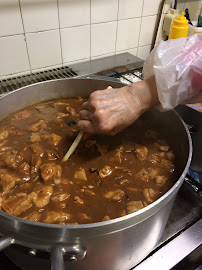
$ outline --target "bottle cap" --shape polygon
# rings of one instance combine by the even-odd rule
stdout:
[[[174,18],[173,25],[176,26],[181,27],[179,26],[183,27],[188,25],[188,21],[185,17],[184,15],[184,11],[183,10],[181,15],[182,16],[180,16],[175,19]]]

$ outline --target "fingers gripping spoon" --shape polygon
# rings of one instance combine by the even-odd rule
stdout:
[[[84,134],[83,130],[82,132],[81,130],[70,147],[65,155],[62,160],[62,162],[66,162],[72,154],[73,154],[82,138]],[[106,88],[109,89],[113,87],[109,86]]]

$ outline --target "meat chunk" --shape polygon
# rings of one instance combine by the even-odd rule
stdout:
[[[41,112],[43,110],[48,107],[46,104],[39,104],[35,106],[34,107],[34,108]]]
[[[167,145],[161,145],[159,149],[162,151],[166,151],[165,152],[169,150],[169,146]]]
[[[32,163],[31,173],[35,173],[38,172],[39,169],[42,163],[42,160],[40,156],[38,155],[34,155],[32,156],[31,165]]]
[[[105,217],[104,215],[104,219],[103,217],[102,221],[107,221],[111,219],[107,214]]]
[[[143,201],[130,201],[132,202],[128,202],[127,205],[127,214],[130,214],[139,210],[143,208],[144,206],[142,202]]]
[[[37,207],[41,208],[48,204],[50,201],[51,196],[53,193],[53,187],[51,186],[41,186],[35,193],[35,195],[33,199],[33,200]]]
[[[110,161],[120,163],[122,162],[122,156],[123,146],[121,146],[121,147],[115,150],[115,155],[111,157],[110,156]]]
[[[32,124],[28,129],[28,130],[33,132],[36,131],[42,130],[47,128],[47,124],[45,120],[41,119],[42,120],[39,120]]]
[[[20,111],[16,113],[15,114],[13,118],[15,120],[26,119],[30,117],[32,113],[33,112],[29,109],[25,109],[25,110]]]
[[[126,188],[128,192],[137,193],[138,192],[139,193],[140,192],[140,188],[134,187],[126,187]]]
[[[95,194],[93,191],[85,189],[85,191],[84,192],[88,195],[94,196]]]
[[[44,153],[44,152],[40,146],[36,144],[34,144],[30,145],[30,146],[34,153],[41,157],[43,157]]]
[[[58,112],[57,115],[57,119],[60,119],[65,117],[69,115],[61,112]]]
[[[30,172],[31,174],[30,166],[27,162],[23,162],[19,167],[18,172],[19,170],[19,173],[23,175],[23,180],[29,180],[30,178]]]
[[[87,178],[85,170],[83,168],[79,168],[79,170],[75,172],[74,176],[77,180],[78,179],[82,180],[87,181]]]
[[[14,169],[16,169],[18,165],[23,159],[24,158],[20,155],[17,155],[17,151],[12,150],[5,158],[5,163],[7,166],[8,167]]]
[[[168,159],[172,161],[172,159],[173,161],[175,157],[172,151],[168,152],[167,151],[166,155]]]
[[[137,144],[135,145],[135,149],[136,157],[141,161],[142,161],[146,159],[148,154],[148,150],[147,147],[146,147],[142,145]]]
[[[50,135],[50,137],[49,141],[51,146],[55,146],[59,144],[62,138],[62,137],[53,133],[53,134]]]
[[[19,185],[19,189],[23,192],[25,192],[29,191],[31,187],[31,183],[29,182],[25,182],[27,183],[21,183],[23,184]]]
[[[7,130],[4,130],[0,131],[0,140],[4,140],[5,139],[9,136],[9,132]]]
[[[4,146],[0,148],[0,155],[2,156],[6,154],[7,152],[7,154],[11,154],[12,148],[13,147]]]
[[[51,136],[48,132],[44,131],[41,131],[33,133],[32,134],[30,137],[30,141],[33,143],[38,143],[42,141],[43,140],[50,139],[50,135]]]
[[[60,202],[67,200],[70,196],[71,195],[64,192],[57,192],[56,194],[55,192],[53,196],[52,194],[51,200],[57,203]]]
[[[5,140],[1,142],[0,145],[0,152],[1,150],[1,149],[8,141],[9,140]]]
[[[25,132],[14,127],[10,127],[9,130],[8,128],[9,134],[14,135],[20,136],[24,134]]]
[[[116,190],[114,191],[110,191],[106,193],[105,194],[104,196],[105,198],[117,201],[120,201],[122,196],[124,196],[125,192],[124,194],[124,191],[120,190]]]
[[[41,136],[39,132],[35,133],[31,133],[33,134],[30,136],[30,141],[33,143],[39,143],[41,140]]]
[[[0,174],[0,184],[3,188],[3,192],[6,194],[10,192],[15,186],[15,181],[11,175],[7,174]]]
[[[51,150],[52,151],[47,151],[48,160],[55,160],[59,158],[59,156],[56,152]]]
[[[16,169],[17,167],[17,165],[16,156],[11,154],[9,155],[5,158],[5,163],[8,168]]]
[[[168,143],[164,140],[158,140],[155,144],[155,146],[161,151],[165,151],[166,153],[169,149]]]
[[[156,186],[161,187],[164,185],[166,184],[164,183],[166,183],[168,178],[165,176],[155,176],[156,184]]]
[[[75,196],[74,198],[74,202],[78,204],[83,204],[84,202],[79,196]]]
[[[173,164],[170,160],[164,159],[162,159],[160,163],[161,167],[162,167],[166,169],[170,170],[174,169],[174,165]]]
[[[159,162],[160,162],[160,158],[159,158],[158,154],[152,154],[148,157],[148,161],[154,164],[155,164]]]
[[[45,183],[48,181],[56,180],[57,181],[61,181],[62,172],[62,168],[61,166],[54,163],[47,163],[42,165],[41,164],[40,169],[42,178]]]
[[[66,213],[62,212],[49,211],[47,214],[47,215],[44,221],[45,223],[56,224],[60,224],[62,222],[69,220],[71,217],[71,215]]]
[[[104,166],[99,172],[99,174],[100,178],[104,178],[112,174],[112,168],[111,170],[110,166]]]
[[[139,180],[143,181],[144,182],[148,182],[149,180],[149,174],[145,169],[141,169],[136,175],[136,179]]]
[[[100,155],[103,155],[107,153],[109,148],[109,145],[98,145],[96,142],[97,150],[98,152],[102,154]]]
[[[148,170],[150,178],[153,179],[154,179],[154,177],[158,175],[159,171],[158,169],[149,168]]]
[[[18,193],[17,195],[13,196],[9,196],[8,199],[4,200],[2,204],[2,208],[8,213],[12,215],[18,216],[19,215],[28,209],[32,207],[32,201],[34,196],[34,192],[33,192],[29,194],[29,195],[25,193]]]
[[[152,203],[154,201],[155,195],[156,194],[154,190],[152,188],[148,188],[143,190],[143,194],[145,198],[147,203]]]
[[[24,134],[25,132],[16,128],[12,127],[9,129],[9,134],[13,135],[17,135],[20,136]]]
[[[79,219],[81,219],[85,221],[86,222],[90,222],[91,220],[91,216],[90,218],[87,214],[83,213],[79,213],[78,215]]]
[[[120,180],[120,185],[125,185],[129,183],[129,180],[125,179],[121,179],[123,180]]]
[[[96,140],[91,140],[89,139],[83,142],[84,143],[84,147],[87,148],[91,148],[95,146],[96,146]]]
[[[53,107],[64,106],[70,105],[69,104],[69,102],[65,101],[62,102],[60,101],[56,102],[53,104]]]
[[[41,218],[41,216],[42,214],[36,211],[31,213],[27,216],[23,218],[29,220],[31,221],[40,222]]]
[[[3,192],[6,194],[10,192],[15,186],[16,183],[21,181],[21,179],[15,175],[6,170],[2,169],[0,171],[0,184],[3,188]]]
[[[66,110],[68,114],[69,115],[73,116],[77,115],[76,111],[73,107],[67,106],[66,105]]]

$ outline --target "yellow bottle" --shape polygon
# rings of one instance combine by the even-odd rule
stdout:
[[[172,25],[171,26],[169,35],[169,39],[175,39],[183,37],[187,37],[188,29],[189,28],[188,25],[188,21],[184,16],[184,12],[182,12],[181,16],[180,16],[175,19],[174,20]]]

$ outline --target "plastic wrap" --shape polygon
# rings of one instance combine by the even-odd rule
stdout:
[[[161,41],[154,49],[150,54],[148,58],[145,62],[143,69],[144,78],[146,79],[154,75],[155,75],[159,100],[161,105],[164,110],[168,110],[173,108],[179,104],[184,102],[194,96],[197,96],[202,89],[202,34],[196,34],[186,38],[174,39],[166,41]]]

